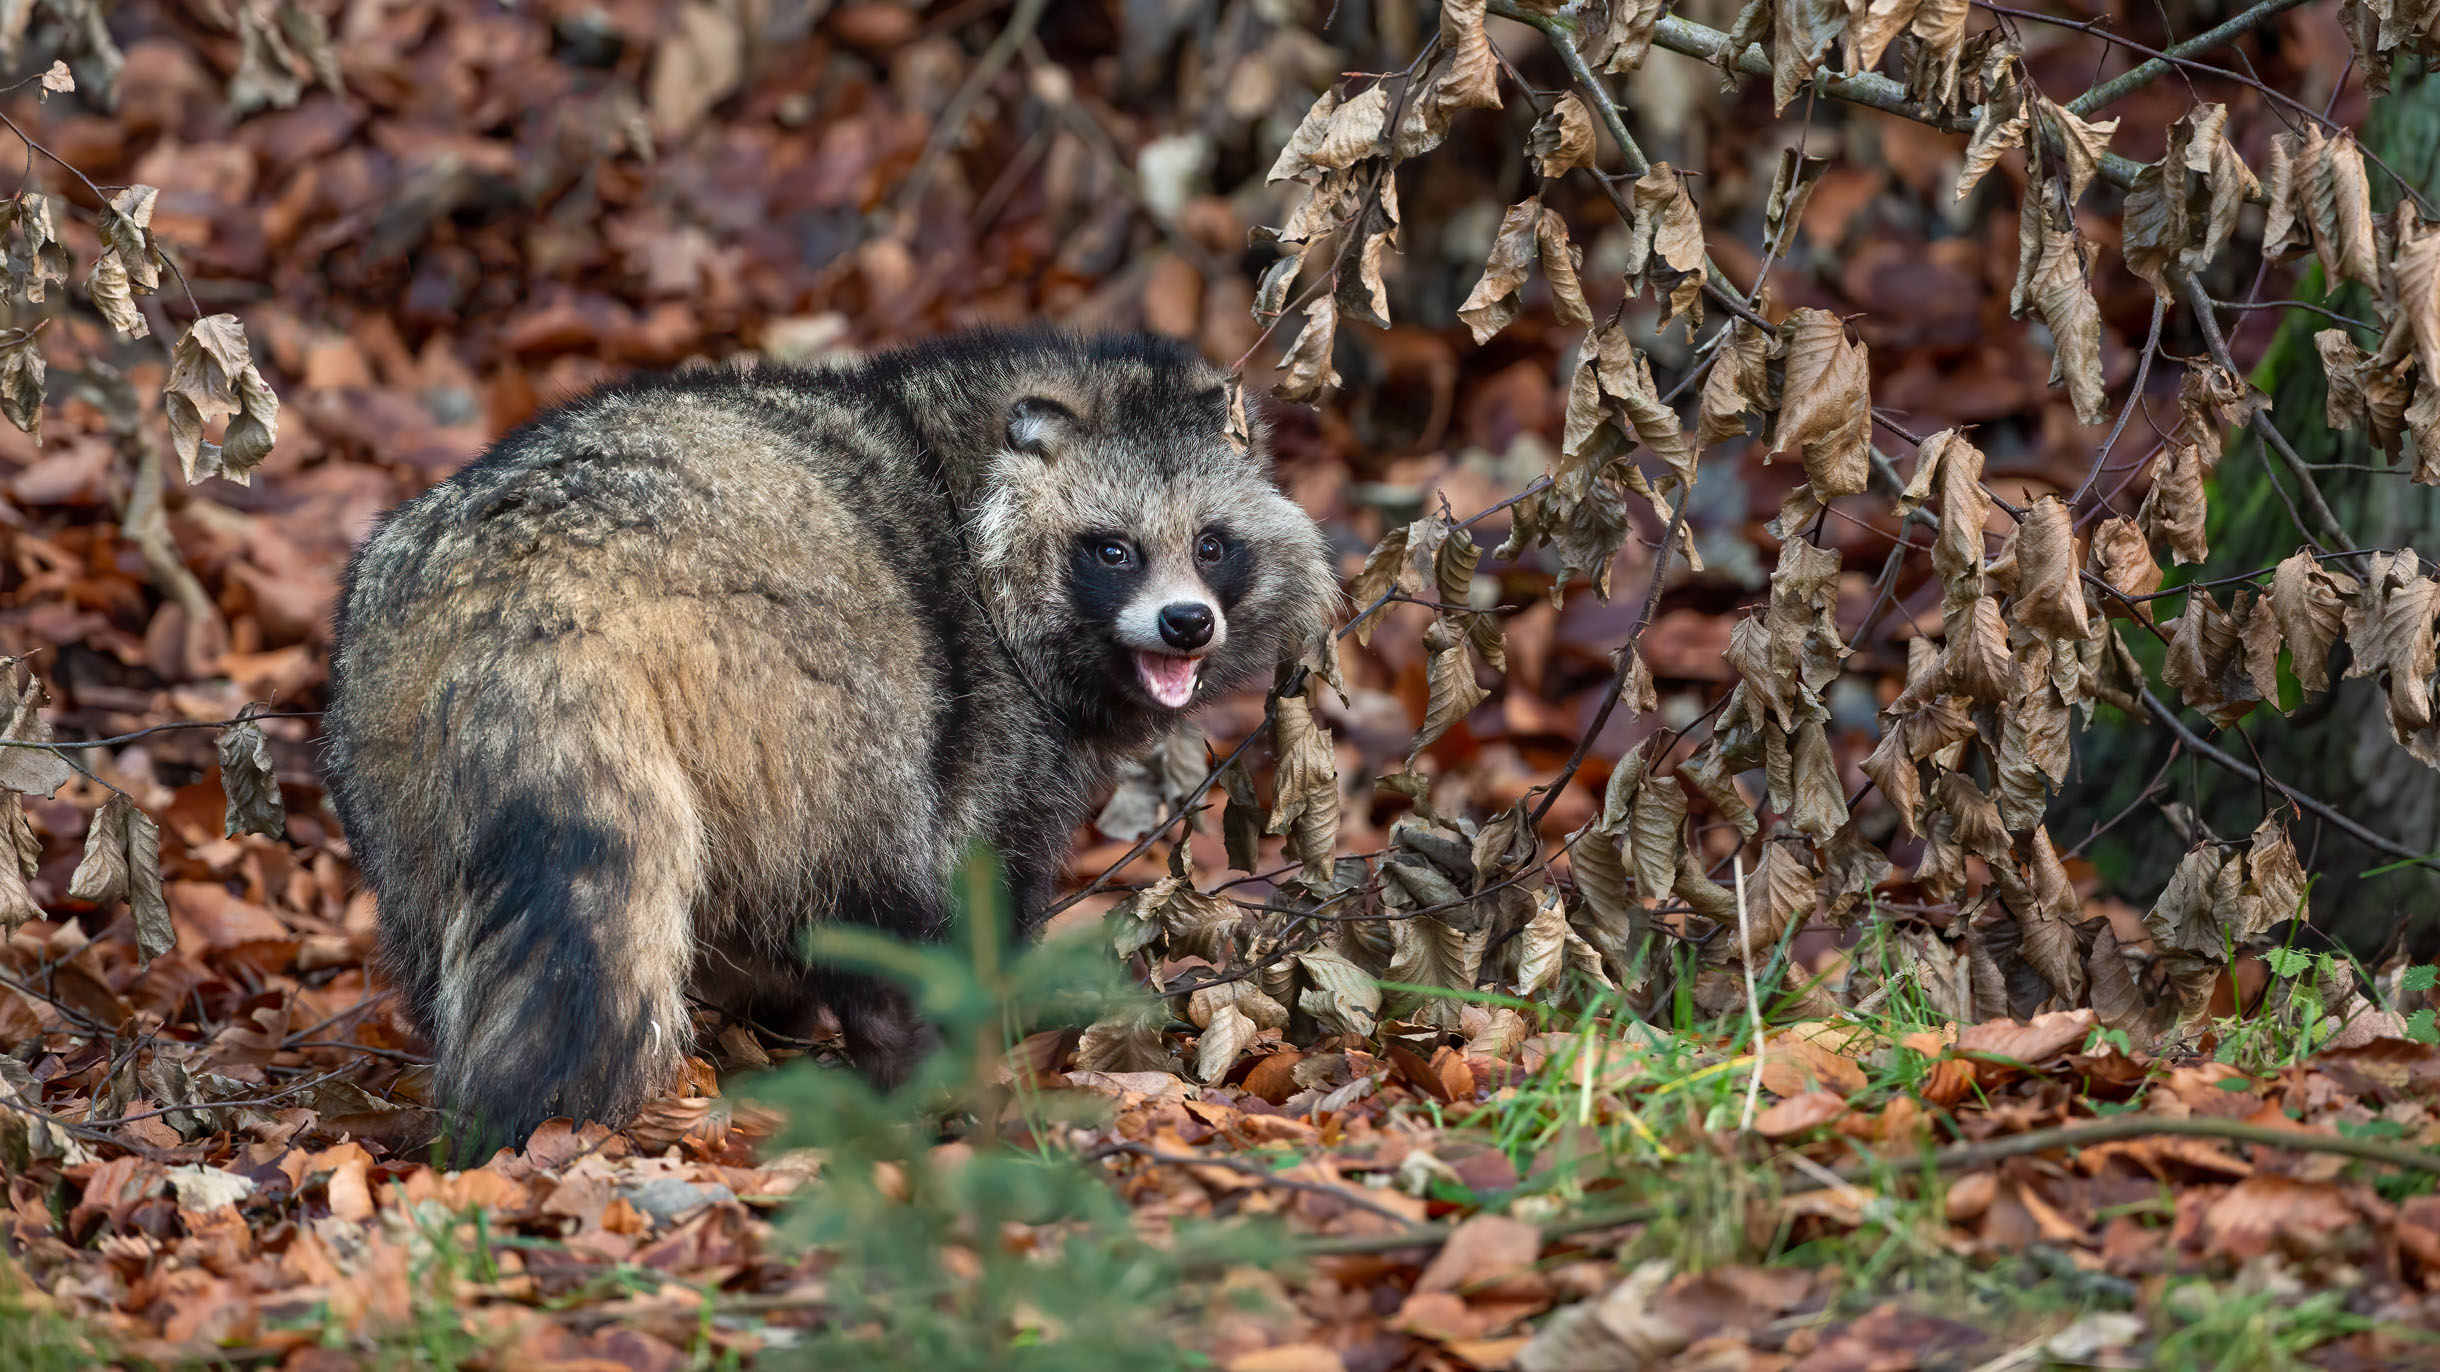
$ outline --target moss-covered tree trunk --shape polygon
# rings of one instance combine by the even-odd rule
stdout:
[[[2272,776],[2419,852],[2440,851],[2440,776],[2392,741],[2376,682],[2349,679],[2284,720],[2265,705],[2242,724]],[[2311,902],[2316,925],[2367,954],[2404,929],[2420,953],[2440,944],[2440,871],[2405,866],[2307,815],[2291,831],[2316,881]],[[2271,565],[2294,551],[2301,540],[2268,470],[2293,493],[2293,477],[2257,440],[2235,443],[2214,482],[2208,567],[2182,569],[2190,580],[2231,576]],[[2330,319],[2292,310],[2252,379],[2274,398],[2274,422],[2308,462],[2386,466],[2360,433],[2331,431],[2324,421],[2325,378],[2312,339]],[[2359,547],[2414,547],[2429,563],[2440,556],[2440,489],[2409,484],[2403,461],[2387,471],[2325,470],[2314,474],[2332,509]],[[2100,722],[2084,740],[2081,784],[2071,793],[2053,830],[2065,844],[2130,804],[2167,759],[2172,740],[2165,729],[2141,730],[2117,718]],[[2440,170],[2440,77],[2400,70],[2389,95],[2376,100],[2362,143],[2428,195]],[[2121,892],[2138,900],[2158,892],[2182,847],[2156,813],[2139,812],[2090,851]],[[2205,762],[2180,759],[2159,799],[2191,804],[2210,831],[2239,838],[2266,812],[2265,791]],[[2372,316],[2360,287],[2349,285],[2328,304],[2358,319]],[[2395,200],[2397,190],[2376,172],[2375,206]],[[2320,272],[2314,267],[2302,285],[2303,298],[2319,300]],[[2244,741],[2225,734],[2217,742],[2241,758],[2250,756]]]

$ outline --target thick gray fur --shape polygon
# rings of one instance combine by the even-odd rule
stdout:
[[[1328,623],[1339,597],[1318,529],[1273,483],[1259,432],[1249,455],[1225,440],[1221,376],[1178,345],[1144,338],[998,333],[957,336],[824,369],[701,370],[617,385],[546,414],[384,520],[355,555],[342,601],[326,742],[330,792],[378,905],[386,968],[434,1049],[452,1131],[468,1147],[513,1140],[555,1114],[620,1123],[668,1084],[690,1036],[689,993],[784,1032],[804,1032],[819,1000],[832,1005],[859,1066],[883,1084],[902,1079],[922,1050],[923,1030],[897,993],[806,965],[796,949],[809,925],[849,920],[920,938],[942,931],[950,863],[969,841],[989,841],[1007,862],[1027,931],[1049,903],[1072,830],[1122,762],[1157,741],[1177,718],[1128,677],[1148,596],[1201,594],[1225,623],[1202,667],[1196,701],[1258,681]],[[1092,566],[1094,535],[1122,534],[1140,553],[1134,581]],[[1204,534],[1221,526],[1232,541],[1227,576],[1215,582]]]

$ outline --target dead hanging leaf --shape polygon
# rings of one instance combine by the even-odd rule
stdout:
[[[1369,1039],[1376,1030],[1375,1018],[1383,1003],[1383,991],[1376,980],[1355,963],[1335,952],[1314,949],[1292,955],[1307,984],[1298,997],[1298,1007],[1314,1017],[1325,1031]],[[1400,925],[1416,921],[1400,920],[1392,922]]]
[[[1329,133],[1340,99],[1335,86],[1326,89],[1316,98],[1278,154],[1266,177],[1266,183],[1275,184],[1284,180],[1318,180],[1320,168],[1315,165],[1313,156]]]
[[[124,897],[133,917],[140,962],[144,964],[173,947],[176,939],[163,893],[157,823],[122,794],[114,793],[92,820],[83,857],[71,877],[67,893],[74,898],[104,905]]]
[[[2052,331],[2055,353],[2050,385],[2066,385],[2080,423],[2099,424],[2108,420],[2107,401],[2100,354],[2100,318],[2089,280],[2095,253],[2071,224],[2053,224],[2047,201],[2025,207],[2027,228],[2039,223],[2039,245],[2028,276],[2019,276],[2013,312],[2021,317],[2029,310]]]
[[[1783,256],[1788,250],[1789,236],[1798,223],[1828,159],[1809,155],[1800,157],[1796,148],[1791,147],[1782,150],[1765,204],[1765,246],[1768,253]]]
[[[2119,515],[2103,522],[2096,531],[2089,551],[2097,576],[2133,603],[2130,611],[2124,603],[2110,602],[2106,607],[2110,612],[2134,615],[2149,624],[2154,619],[2146,598],[2159,589],[2165,576],[2152,555],[2148,542],[2132,520]]]
[[[2096,174],[2108,150],[2108,144],[2120,121],[2116,118],[2088,123],[2070,110],[2037,93],[2039,121],[2059,145],[2069,182],[2067,199],[2071,207],[2078,201]]]
[[[1379,151],[1391,108],[1387,83],[1377,82],[1367,90],[1335,106],[1322,133],[1307,156],[1308,165],[1326,171],[1342,170]]]
[[[1775,340],[1764,335],[1743,319],[1732,320],[1700,393],[1695,446],[1705,448],[1749,432],[1746,414],[1767,414],[1771,409],[1768,380],[1768,364]]]
[[[2300,204],[2300,190],[2309,184],[2317,171],[2313,165],[2326,150],[2318,125],[2308,122],[2303,129],[2274,135],[2262,180],[2266,205],[2262,252],[2265,259],[2276,263],[2297,255],[2310,246],[2309,208]]]
[[[1472,603],[1473,587],[1481,552],[1470,531],[1461,527],[1449,528],[1434,557],[1434,576],[1438,597],[1444,606],[1464,606]],[[1496,673],[1507,671],[1506,647],[1499,617],[1486,611],[1443,611],[1453,622],[1461,623],[1469,643],[1482,663]]]
[[[1898,504],[1902,514],[1918,506],[1926,495],[1937,493],[1941,511],[1940,525],[1934,536],[1933,565],[1948,591],[1943,602],[1980,594],[1985,544],[1984,533],[1993,506],[1980,481],[1985,462],[1984,453],[1953,428],[1928,436],[1917,452],[1915,475]]]
[[[277,439],[278,401],[251,358],[242,324],[230,314],[201,317],[188,326],[173,350],[162,402],[174,445],[189,483],[217,475],[240,485],[250,484],[250,471],[268,455]],[[203,438],[204,425],[221,416],[230,417],[221,444],[212,444]]]
[[[2171,125],[2163,158],[2139,171],[2126,199],[2123,251],[2128,268],[2151,283],[2162,298],[2173,298],[2177,292],[2171,278],[2176,271],[2194,272],[2206,269],[2229,238],[2243,204],[2262,189],[2226,137],[2227,107],[2214,103],[2199,104]]]
[[[2398,320],[2410,330],[2417,362],[2427,383],[2440,377],[2440,226],[2418,225],[2410,215],[2400,214],[2397,246],[2392,263]],[[2338,411],[2337,380],[2333,375],[2332,414]],[[2342,342],[2346,337],[2343,330],[2333,329],[2317,336],[2317,343],[2328,334],[2337,334]],[[2395,345],[2385,342],[2381,351],[2385,360],[2391,356]],[[2324,343],[2321,348],[2326,363],[2333,349]]]
[[[2071,1008],[2082,1003],[2087,985],[2087,969],[2073,924],[2081,905],[2045,827],[2035,826],[2030,838],[2028,898],[2007,905],[2020,930],[2022,955],[2050,985],[2055,996]]]
[[[2010,702],[2002,717],[2002,739],[1997,758],[1996,777],[2002,820],[2010,830],[2021,831],[2035,827],[2045,815],[2051,788],[2066,781],[2071,767],[2070,734],[2071,714],[2067,701],[2049,681],[2045,670]],[[2036,643],[2034,652],[2045,651]]]
[[[1538,257],[1551,291],[1555,318],[1563,325],[1582,326],[1591,324],[1593,317],[1578,276],[1583,253],[1571,242],[1564,219],[1555,210],[1543,209],[1536,228]]]
[[[1250,1020],[1257,1029],[1285,1029],[1290,1019],[1289,1011],[1248,979],[1203,986],[1188,997],[1187,1019],[1199,1028],[1208,1028],[1223,1009],[1233,1008]]]
[[[2154,464],[2151,485],[2137,514],[2137,522],[2151,540],[2169,546],[2173,564],[2199,563],[2209,556],[2205,533],[2207,509],[2204,483],[2209,475],[2201,451],[2191,443],[2172,440]]]
[[[1555,889],[1546,889],[1536,898],[1533,914],[1513,938],[1513,975],[1506,990],[1519,998],[1531,998],[1556,982],[1565,960],[1570,932],[1560,897]]]
[[[1769,445],[1773,455],[1801,444],[1806,472],[1816,496],[1824,500],[1863,492],[1868,481],[1870,428],[1869,371],[1865,346],[1848,341],[1843,323],[1829,312],[1805,307],[1791,312],[1780,328],[1786,360],[1781,405]]]
[[[1701,220],[1680,176],[1667,162],[1656,163],[1632,185],[1633,216],[1626,259],[1627,288],[1634,293],[1650,287],[1664,302],[1658,330],[1683,314],[1692,329],[1701,325],[1701,290],[1708,278]]]
[[[226,838],[249,832],[280,839],[286,835],[284,805],[265,738],[259,724],[249,719],[222,728],[218,738],[219,769],[226,802],[224,825]]]
[[[1600,17],[1583,25],[1578,43],[1587,63],[1610,75],[1638,70],[1649,51],[1653,31],[1666,6],[1666,0],[1606,0],[1591,12]]]
[[[1284,400],[1313,404],[1325,388],[1339,386],[1341,379],[1332,364],[1337,318],[1336,300],[1326,295],[1317,297],[1308,305],[1305,323],[1276,368],[1289,374],[1274,387],[1274,394]]]
[[[2351,279],[2376,292],[2380,290],[2377,243],[2364,158],[2352,132],[2343,130],[2314,157],[2312,179],[2302,187],[2302,201],[2327,280]]]
[[[1921,0],[1908,30],[1909,44],[1907,83],[1909,93],[1926,108],[1953,113],[1958,101],[1965,28],[1970,9],[1969,0]]]
[[[2019,622],[2047,637],[2080,639],[2090,636],[2093,629],[2076,572],[2072,516],[2064,500],[2055,495],[2044,495],[2028,510],[2014,540],[2017,572],[2016,611]]]
[[[1505,213],[1484,268],[1484,272],[1457,313],[1467,323],[1478,346],[1512,322],[1521,309],[1520,291],[1536,259],[1542,212],[1538,196],[1511,206]]]
[[[2276,707],[2279,700],[2277,661],[2280,644],[2276,618],[2267,601],[2256,601],[2250,589],[2239,589],[2232,603],[2230,617],[2236,629],[2244,673],[2254,695]]]
[[[5,289],[0,296],[38,305],[46,300],[48,287],[66,282],[70,267],[69,257],[54,228],[50,198],[37,192],[22,192],[0,209],[0,231],[6,231]]]
[[[149,327],[132,299],[135,294],[155,292],[159,287],[160,253],[149,224],[158,193],[157,188],[139,185],[123,189],[103,211],[97,226],[104,249],[87,281],[87,292],[110,325],[130,338],[148,337]]]
[[[1194,1074],[1197,1080],[1207,1085],[1219,1083],[1259,1032],[1254,1022],[1232,1003],[1219,1007],[1211,1022],[1205,1026],[1198,1042]]]
[[[1381,981],[1401,981],[1409,986],[1427,986],[1431,989],[1471,994],[1484,971],[1484,951],[1491,943],[1491,929],[1461,930],[1428,915],[1412,920],[1391,920],[1391,957],[1381,971]],[[1466,1002],[1457,996],[1427,996],[1406,991],[1398,1002],[1402,1018],[1448,1030],[1456,1029]]]
[[[1333,296],[1340,315],[1377,328],[1390,328],[1387,291],[1382,269],[1383,255],[1393,246],[1397,226],[1385,202],[1372,205],[1364,213],[1363,222],[1346,236],[1335,268],[1338,282]]]
[[[2196,589],[2188,593],[2184,614],[2164,627],[2172,634],[2162,668],[2162,681],[2177,691],[2187,704],[2225,729],[2244,717],[2259,698],[2242,666],[2239,627],[2233,617],[2222,611],[2207,591]]]
[[[2032,114],[2025,106],[2022,86],[2012,81],[2003,89],[1995,92],[1982,105],[1965,153],[1956,184],[1955,200],[1963,201],[2009,149],[2023,145],[2032,126]]]
[[[1922,0],[1847,0],[1848,20],[1844,38],[1845,68],[1850,71],[1869,71],[1877,67],[1889,44],[1916,19]]]
[[[1084,1028],[1075,1048],[1076,1067],[1087,1071],[1104,1072],[1172,1072],[1174,1068],[1162,1027],[1169,1016],[1157,1000],[1113,1015]]]
[[[0,413],[40,444],[43,409],[46,398],[46,366],[38,345],[38,334],[24,330],[0,345]]]
[[[1410,770],[1416,757],[1480,705],[1490,692],[1479,684],[1463,638],[1450,628],[1445,618],[1437,619],[1423,636],[1423,645],[1430,656],[1427,662],[1428,700],[1426,718],[1410,746],[1407,759]]]
[[[1791,739],[1794,803],[1786,813],[1789,827],[1820,842],[1826,842],[1848,822],[1848,812],[1841,781],[1824,725],[1819,721],[1808,721],[1799,727]]]
[[[2406,357],[2386,367],[2358,348],[2342,327],[2318,331],[2314,338],[2327,380],[2325,420],[2333,429],[2355,429],[2363,432],[2374,447],[2394,458],[2401,453],[2409,395]],[[2440,233],[2423,238],[2416,246],[2425,260],[2414,265],[2422,289],[2433,293],[2420,308],[2409,305],[2409,318],[2432,317],[2434,330],[2440,330]],[[2394,271],[2403,297],[2411,279],[2407,252],[2401,251]]]
[[[1648,357],[1633,345],[1625,326],[1613,323],[1597,329],[1591,338],[1600,393],[1612,404],[1614,417],[1622,428],[1667,465],[1670,474],[1659,486],[1664,494],[1672,494],[1692,488],[1697,452],[1684,434],[1677,413],[1660,399]]]
[[[1804,844],[1777,841],[1764,844],[1761,860],[1747,881],[1746,939],[1741,946],[1742,955],[1750,964],[1770,956],[1791,925],[1812,913],[1819,879]]]
[[[1751,839],[1759,830],[1759,822],[1752,805],[1740,788],[1716,740],[1679,766],[1676,775],[1705,799],[1717,815],[1737,828],[1743,837]]]
[[[1432,103],[1450,112],[1461,108],[1501,108],[1501,99],[1498,91],[1499,63],[1484,29],[1487,0],[1442,0],[1440,18],[1441,45],[1449,55],[1448,65],[1439,75],[1430,92]]]
[[[1629,828],[1634,871],[1640,892],[1651,898],[1672,887],[1681,844],[1681,835],[1688,808],[1683,787],[1676,776],[1647,776],[1637,789],[1632,806]]]
[[[1536,123],[1528,136],[1526,150],[1545,179],[1557,179],[1571,169],[1594,166],[1595,136],[1591,115],[1582,101],[1572,90],[1561,95]]]
[[[54,737],[52,726],[40,713],[52,702],[41,680],[28,670],[20,680],[21,659],[0,657],[0,702],[5,704],[6,726],[0,737],[29,744],[50,743]],[[36,796],[50,796],[69,780],[73,769],[59,753],[36,747],[0,747],[0,789]]]
[[[1359,643],[1367,646],[1385,608],[1384,597],[1393,594],[1415,595],[1422,589],[1422,580],[1408,556],[1412,525],[1399,525],[1391,529],[1367,555],[1363,567],[1349,587],[1349,598],[1359,611],[1354,633]]]
[[[1340,812],[1337,770],[1331,737],[1313,715],[1310,683],[1301,693],[1279,695],[1272,729],[1275,754],[1274,809],[1265,832],[1288,836],[1287,852],[1303,864],[1302,879],[1311,885],[1325,885],[1331,880]]]
[[[1771,7],[1772,96],[1774,114],[1782,113],[1822,67],[1847,26],[1846,0],[1769,0]]]
[[[2277,565],[2267,602],[2289,651],[2292,672],[2307,693],[2328,689],[2328,656],[2346,624],[2346,602],[2358,590],[2354,578],[2323,566],[2310,552],[2299,551]]]
[[[2410,547],[2393,554],[2371,553],[2365,589],[2345,607],[2346,637],[2355,654],[2345,677],[2380,676],[2384,683],[2390,723],[2399,740],[2434,723],[2429,684],[2435,668],[2434,616],[2440,612],[2440,583],[2421,574],[2419,556]]]
[[[1938,681],[1944,691],[1989,703],[2006,699],[2013,675],[2006,630],[1996,597],[1983,595],[1959,607],[1959,613],[1946,624],[1946,642]]]

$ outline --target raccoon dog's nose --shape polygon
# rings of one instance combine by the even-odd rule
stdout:
[[[1183,652],[1199,649],[1209,642],[1213,634],[1214,619],[1211,609],[1205,604],[1194,602],[1179,602],[1163,607],[1158,617],[1159,630],[1164,641]]]

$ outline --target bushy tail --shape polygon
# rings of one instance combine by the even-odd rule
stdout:
[[[510,794],[485,812],[470,835],[460,885],[466,899],[447,919],[431,1022],[453,1165],[476,1166],[497,1147],[520,1143],[536,1123],[558,1115],[619,1126],[669,1082],[690,1031],[684,996],[692,945],[689,923],[699,864],[699,838],[677,777],[639,778],[631,773],[609,788],[568,777]]]

